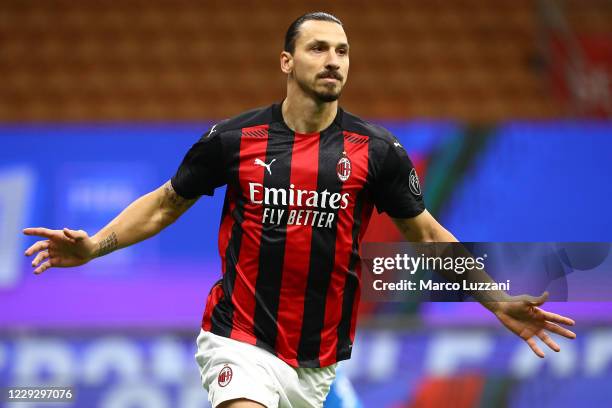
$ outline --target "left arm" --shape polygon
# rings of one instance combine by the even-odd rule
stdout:
[[[406,240],[410,242],[443,243],[458,243],[459,241],[447,230],[425,209],[422,213],[412,218],[392,218],[392,219]],[[509,295],[502,291],[488,291],[486,292],[475,292],[471,293],[481,304],[493,312],[500,304],[509,300]],[[491,283],[495,282],[483,269],[474,269],[468,274],[462,276],[473,282],[487,282]],[[442,275],[449,281],[454,281],[457,276],[453,270],[443,270],[435,270]],[[472,255],[465,249],[460,247],[460,250],[468,256]]]
[[[547,331],[572,339],[576,338],[576,334],[558,324],[573,326],[575,324],[573,320],[560,315],[544,311],[540,307],[548,298],[547,292],[538,297],[526,295],[516,296],[511,296],[502,291],[495,291],[487,296],[477,293],[473,293],[476,299],[495,315],[504,326],[527,342],[537,356],[544,357],[544,352],[537,346],[534,336],[539,338],[554,351],[560,351],[558,344],[548,335]],[[410,218],[392,218],[394,222],[406,240],[413,242],[459,242],[456,238],[438,222],[426,209],[417,216]],[[469,278],[479,282],[493,282],[492,278],[483,270],[476,270]],[[445,278],[452,279],[452,275],[446,275]]]

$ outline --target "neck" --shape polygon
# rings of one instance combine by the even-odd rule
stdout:
[[[288,127],[297,133],[317,133],[329,127],[333,121],[337,113],[338,105],[338,101],[328,102],[320,102],[316,101],[310,96],[304,93],[288,87],[287,96],[282,105],[282,112],[283,118]]]

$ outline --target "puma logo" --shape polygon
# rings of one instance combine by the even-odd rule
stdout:
[[[255,165],[258,165],[266,168],[267,169],[269,174],[271,175],[271,169],[270,167],[272,164],[276,159],[274,159],[268,164],[265,163],[265,162],[258,158],[256,158],[254,162]]]
[[[215,132],[217,124],[215,124],[210,130],[208,134],[208,136],[210,136]]]

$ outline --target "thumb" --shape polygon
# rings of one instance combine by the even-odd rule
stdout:
[[[530,296],[525,296],[527,297],[526,301],[532,306],[540,306],[546,302],[549,296],[549,292],[545,290],[540,296],[536,297]]]
[[[548,298],[548,292],[546,291],[541,295],[536,297],[536,296],[529,295],[525,294],[514,297],[515,302],[516,301],[523,302],[530,306],[539,306],[545,303]]]
[[[64,228],[63,231],[65,236],[73,242],[77,242],[82,240],[86,237],[86,233],[85,232],[81,230],[77,231],[68,229],[69,228]]]

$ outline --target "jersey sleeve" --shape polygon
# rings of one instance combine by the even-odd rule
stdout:
[[[225,173],[225,167],[223,161],[223,153],[221,141],[221,131],[216,131],[214,127],[206,133],[190,148],[172,179],[171,182],[174,189],[181,197],[188,199],[193,199],[203,195],[213,195],[216,188],[226,184]]]
[[[383,162],[380,168],[380,172],[373,186],[373,200],[379,213],[384,211],[390,216],[396,218],[412,218],[424,211],[425,207],[417,173],[412,163],[405,150],[398,143],[389,146]]]

